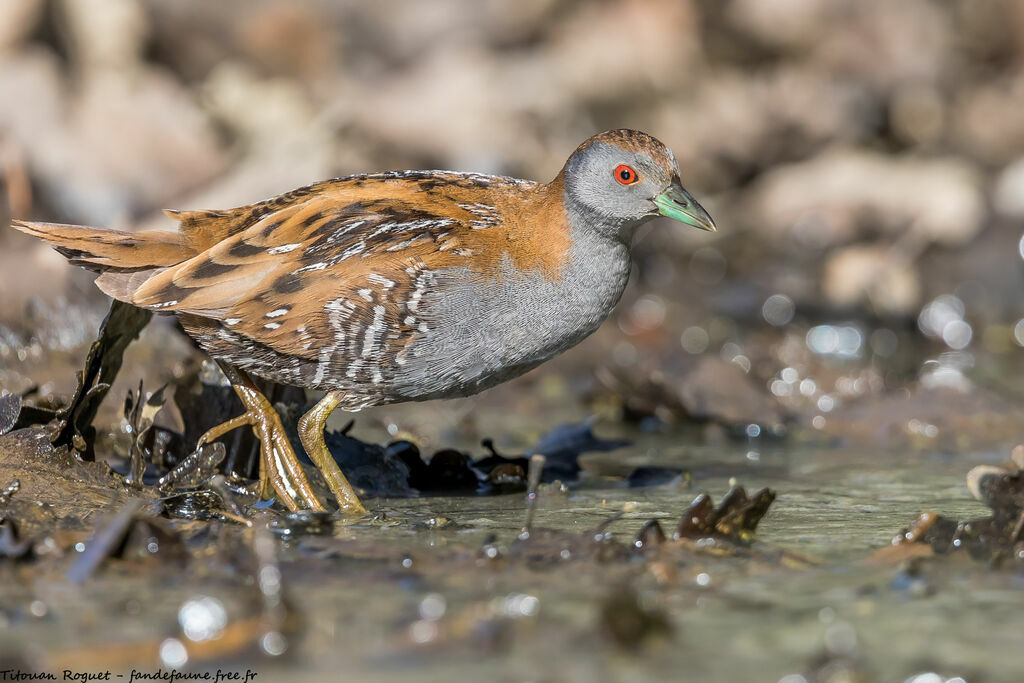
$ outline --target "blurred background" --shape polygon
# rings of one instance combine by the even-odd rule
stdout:
[[[711,236],[660,220],[646,226],[636,249],[634,280],[612,320],[577,350],[475,400],[371,412],[374,429],[418,428],[422,438],[440,440],[456,422],[476,437],[495,430],[473,422],[476,407],[500,403],[533,420],[549,404],[578,419],[593,412],[648,429],[698,422],[705,436],[761,430],[885,445],[954,448],[1012,444],[1020,431],[1024,334],[1024,3],[1020,0],[700,0],[357,2],[254,0],[3,0],[0,17],[0,225],[15,217],[133,229],[171,226],[159,210],[217,208],[246,204],[326,177],[389,169],[444,168],[550,180],[579,142],[601,130],[628,126],[648,131],[676,151],[685,184],[715,216],[720,232]],[[14,392],[66,393],[107,305],[87,274],[32,239],[3,228],[0,232],[0,386]],[[165,318],[152,323],[126,372],[167,381],[199,360],[187,339]]]

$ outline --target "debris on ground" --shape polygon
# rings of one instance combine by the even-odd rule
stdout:
[[[673,631],[665,611],[643,599],[632,586],[616,586],[600,608],[600,622],[603,630],[613,643],[627,650],[636,650],[647,641],[658,636],[669,638]]]
[[[879,550],[869,558],[872,562],[892,563],[914,558],[940,555],[965,554],[973,559],[997,565],[1010,561],[1018,564],[1024,560],[1024,445],[1014,448],[1009,461],[1000,466],[978,465],[967,473],[967,487],[973,496],[992,510],[990,517],[968,520],[951,519],[935,512],[924,512],[894,537],[891,546]]]
[[[762,425],[772,431],[779,431],[793,419],[775,397],[757,385],[741,366],[714,356],[699,357],[698,361],[675,377],[661,371],[644,374],[613,372],[606,369],[597,374],[602,387],[590,400],[599,404],[615,403],[622,419],[643,424],[654,420],[667,424],[719,424],[740,434],[749,424]]]

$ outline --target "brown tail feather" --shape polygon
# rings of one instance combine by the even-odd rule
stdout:
[[[183,236],[177,233],[158,231],[143,231],[132,233],[71,225],[14,221],[11,226],[22,232],[39,238],[51,245],[72,263],[100,273],[95,283],[101,290],[112,297],[130,303],[133,292],[147,280],[164,268],[178,264],[194,256],[197,252],[185,244]]]
[[[51,245],[74,264],[102,272],[109,271],[137,271],[175,265],[193,256],[197,253],[186,245],[181,235],[177,233],[160,231],[143,231],[132,233],[71,225],[14,221],[12,227],[22,232],[39,238]]]

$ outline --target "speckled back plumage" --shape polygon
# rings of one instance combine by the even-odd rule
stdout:
[[[185,330],[211,355],[262,377],[304,387],[343,390],[347,409],[384,403],[468,395],[520,374],[582,340],[599,326],[619,299],[629,277],[629,241],[634,227],[658,213],[649,195],[678,178],[674,157],[661,143],[638,131],[610,131],[584,142],[552,183],[542,184],[510,178],[441,171],[392,172],[335,179],[311,185],[253,205],[225,211],[168,212],[181,223],[181,232],[128,234],[66,226],[22,224],[18,228],[46,239],[77,263],[101,271],[96,284],[111,296],[148,309],[177,314]],[[626,157],[650,187],[620,194],[609,169]]]

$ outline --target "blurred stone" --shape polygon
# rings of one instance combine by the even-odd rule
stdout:
[[[820,36],[829,19],[830,0],[777,0],[773,2],[765,2],[761,0],[736,0],[728,4],[727,15],[730,22],[763,42],[773,46],[789,49],[807,49]],[[785,21],[780,21],[780,16],[785,16]]]
[[[881,90],[887,90],[905,83],[915,81],[935,82],[947,68],[953,31],[950,16],[934,3],[927,0],[905,0],[894,4],[886,0],[862,0],[853,4],[840,0],[828,0],[829,10],[827,20],[818,27],[814,49],[809,59],[838,75]]]
[[[547,29],[546,39],[529,49],[502,52],[497,58],[476,24],[463,33],[453,33],[451,21],[457,26],[471,18],[462,7],[445,27],[446,37],[409,56],[385,78],[358,82],[341,99],[338,108],[349,113],[359,129],[379,138],[385,145],[425,159],[428,164],[494,173],[514,173],[545,180],[552,178],[577,143],[598,129],[626,123],[597,124],[579,111],[586,102],[672,91],[682,76],[688,74],[699,42],[695,17],[689,3],[659,1],[655,3],[627,2],[586,6],[558,17]],[[431,18],[420,22],[429,36],[445,13],[435,5],[430,7]],[[396,36],[402,56],[409,52],[411,39],[421,46],[423,37],[417,34]],[[491,11],[481,3],[476,23],[486,25]],[[634,68],[639,62],[646,65],[642,71]],[[544,7],[533,10],[543,15]]]
[[[56,54],[44,48],[31,47],[0,60],[0,90],[3,94],[3,102],[0,106],[0,135],[13,146],[25,153],[31,170],[35,172],[52,162],[58,151],[52,138],[63,137],[60,132],[63,125],[62,116],[66,106],[59,60]]]
[[[249,11],[240,12],[237,28],[237,42],[240,54],[246,61],[259,65],[269,74],[290,76],[305,80],[322,77],[331,72],[335,65],[336,35],[325,16],[324,6],[316,3],[272,2],[249,5]]]
[[[753,424],[774,427],[783,424],[787,418],[780,404],[762,388],[738,366],[719,357],[707,355],[700,358],[696,366],[682,378],[679,384],[678,395],[683,407],[691,418],[701,421],[710,420],[730,425],[742,425]]]
[[[52,189],[70,204],[69,211],[102,225],[142,208],[161,204],[217,174],[224,166],[226,159],[209,120],[173,80],[154,72],[142,77],[97,76],[86,83],[81,97],[74,106],[66,153],[69,157],[59,180]]]
[[[935,86],[916,84],[907,87],[899,88],[893,95],[890,110],[890,122],[894,132],[904,140],[915,145],[932,145],[939,142],[945,130],[947,114],[941,93]]]
[[[238,61],[227,61],[215,67],[203,85],[206,105],[215,113],[247,139],[250,145],[261,145],[263,138],[276,137],[303,129],[311,124],[314,116],[314,107],[297,81],[280,78],[260,78],[246,63]]]
[[[868,124],[861,111],[863,94],[810,63],[754,71],[717,66],[693,85],[693,91],[683,90],[674,95],[672,100],[654,111],[652,128],[674,150],[686,179],[695,178],[705,183],[730,184],[737,172],[752,171],[808,153],[825,141],[856,137]]]
[[[362,84],[359,92],[347,93],[339,105],[363,134],[372,135],[384,145],[403,151],[403,166],[412,158],[435,160],[432,164],[482,172],[505,172],[503,164],[515,164],[540,147],[538,140],[526,130],[520,112],[531,109],[539,93],[517,93],[515,102],[511,101],[512,91],[505,88],[505,73],[517,68],[512,58],[503,70],[485,52],[472,45],[448,44],[423,55],[408,69],[380,82]],[[501,136],[494,136],[495,129],[504,131]],[[377,161],[382,171],[387,161]]]
[[[866,245],[846,247],[830,252],[825,261],[822,279],[823,292],[829,303],[837,307],[846,308],[867,304],[876,313],[882,315],[894,314],[905,315],[915,311],[921,299],[921,286],[916,268],[887,245]]]
[[[45,4],[45,0],[4,0],[0,5],[0,52],[14,46],[23,41],[36,26],[42,14]]]
[[[601,605],[598,622],[601,631],[610,642],[622,649],[633,651],[640,649],[648,641],[655,638],[665,638],[671,635],[673,631],[671,622],[661,606],[647,604],[631,585],[615,586]]]
[[[932,451],[942,450],[964,452],[972,449],[1008,447],[1019,439],[1024,410],[1013,401],[986,389],[976,387],[967,391],[945,388],[898,390],[882,397],[873,396],[869,400],[848,402],[826,416],[821,433],[842,439],[848,444],[872,444],[889,449],[909,447]]]
[[[1004,168],[996,180],[993,201],[995,210],[1004,215],[1015,218],[1024,218],[1024,156]]]
[[[988,63],[1001,63],[1005,60],[1019,62],[1024,53],[1024,4],[1019,0],[990,0],[983,3],[953,3],[950,7],[953,22],[957,29],[956,41],[958,50],[966,61]]]
[[[965,244],[980,231],[986,212],[980,177],[972,165],[956,159],[922,159],[888,156],[862,150],[832,149],[808,161],[779,167],[769,171],[757,185],[746,208],[751,222],[774,234],[774,239],[785,240],[795,237],[800,244],[823,247],[859,238],[868,228],[875,228],[895,237],[911,236],[925,244],[935,242],[950,246]]]
[[[139,0],[59,0],[61,15],[65,22],[73,60],[77,67],[85,71],[100,69],[118,71],[133,69],[141,65],[142,54],[148,34],[147,14]]]
[[[612,3],[585,3],[566,16],[566,21],[556,28],[551,47],[551,74],[578,97],[620,97],[625,94],[649,89],[670,90],[686,78],[701,42],[700,28],[694,2],[674,0],[626,0]]]
[[[342,163],[353,172],[359,166],[347,160],[358,158],[359,147],[357,141],[347,148],[334,140],[328,121],[319,120],[297,129],[285,129],[274,135],[267,128],[259,128],[260,133],[249,139],[246,151],[227,171],[175,200],[174,207],[185,209],[221,209],[252,203],[338,174],[337,167]],[[137,223],[140,229],[167,229],[175,224],[157,208]]]
[[[1024,110],[1024,68],[1019,68],[1016,72],[991,81],[978,84],[968,83],[959,91],[953,114],[954,125],[953,142],[966,150],[972,155],[990,163],[999,164],[1007,163],[1018,157],[1024,146],[1024,118],[1019,113]]]
[[[19,107],[0,107],[0,133],[7,131],[22,147],[30,170],[39,183],[42,197],[69,221],[109,226],[151,206],[160,204],[217,174],[227,161],[211,123],[183,88],[168,75],[157,71],[122,75],[101,71],[79,84],[72,99],[64,94],[68,88],[55,55],[39,49],[0,63],[0,88],[9,100],[19,102]]]

